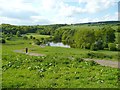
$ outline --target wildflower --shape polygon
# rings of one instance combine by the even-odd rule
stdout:
[[[28,67],[29,71],[31,68],[32,67]]]

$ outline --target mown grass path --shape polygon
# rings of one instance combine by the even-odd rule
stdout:
[[[105,60],[93,59],[88,58],[84,58],[84,60],[89,61],[93,60],[94,61],[103,66],[107,66],[115,68],[120,68],[119,64],[117,63],[120,63],[120,62],[116,61]],[[36,53],[32,53],[28,52],[30,53],[25,53],[25,51],[21,50],[14,50],[14,52],[21,53],[32,56],[46,56],[43,54]]]
[[[115,68],[120,68],[119,64],[117,63],[120,63],[120,62],[116,61],[104,60],[94,59],[84,58],[84,60],[88,61],[92,60],[103,66],[107,66]]]

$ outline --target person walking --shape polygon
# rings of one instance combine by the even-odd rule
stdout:
[[[28,52],[28,48],[26,48],[26,55]]]

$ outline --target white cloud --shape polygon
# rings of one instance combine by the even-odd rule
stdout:
[[[112,21],[113,20],[118,20],[118,12],[115,12],[115,13],[111,15],[112,14],[108,14],[106,15],[102,18],[100,19],[104,21],[110,20]]]
[[[87,22],[93,22],[106,21],[110,21],[114,20],[117,21],[118,19],[118,12],[115,12],[115,13],[111,15],[112,14],[108,14],[102,17],[98,18],[99,17],[93,18],[83,18],[80,20],[78,21],[80,22],[84,22],[82,23]]]
[[[71,23],[82,22],[86,22],[94,20],[107,20],[111,19],[114,20],[117,19],[113,16],[109,15],[103,16],[105,18],[97,18],[95,19],[88,17],[87,18],[79,17],[81,14],[85,14],[89,15],[92,14],[96,14],[99,12],[100,12],[104,11],[108,9],[116,3],[113,3],[119,0],[0,0],[0,16],[2,23],[7,23],[7,22],[12,24],[16,24],[16,23],[20,24],[24,23],[29,24],[29,23],[34,24],[45,23],[49,24],[50,23]],[[69,4],[69,3],[73,2],[80,5],[76,5]],[[80,4],[85,5],[83,8]],[[75,16],[78,15],[77,17]]]
[[[43,16],[32,16],[30,17],[32,22],[36,24],[38,23],[41,24],[50,24],[50,21],[46,18]]]
[[[6,10],[10,11],[8,10],[13,11],[20,11],[24,10],[29,11],[34,11],[35,13],[35,9],[30,3],[26,3],[22,2],[25,0],[9,0],[11,1],[7,0],[0,0],[0,9]]]
[[[95,13],[106,9],[110,7],[115,4],[115,1],[117,2],[118,0],[79,0],[79,3],[85,3],[86,4],[85,8],[84,8],[86,12],[91,13]]]
[[[48,1],[44,0],[41,0],[41,8],[43,8],[45,10],[50,10],[56,8],[57,4],[57,1],[55,0],[46,0]]]
[[[21,20],[12,18],[4,17],[0,17],[0,19],[2,22],[0,23],[10,23],[15,24],[15,22],[18,22],[16,24],[20,24],[21,22]]]

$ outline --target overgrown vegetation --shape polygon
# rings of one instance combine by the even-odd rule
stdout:
[[[117,88],[118,86],[118,69],[107,67],[105,67],[101,66],[93,61],[85,61],[78,56],[80,55],[76,56],[76,55],[78,51],[76,49],[73,53],[73,54],[72,58],[69,51],[69,49],[59,48],[51,48],[51,50],[49,51],[50,47],[49,49],[42,48],[35,46],[34,47],[29,44],[17,44],[21,41],[18,41],[16,41],[16,45],[12,45],[12,42],[8,44],[11,46],[5,45],[3,45],[3,49],[4,49],[2,57],[2,63],[3,61],[2,67],[3,73],[2,84],[3,88],[109,88]],[[16,53],[12,51],[14,50],[23,48],[27,45],[27,46],[30,49],[31,46],[33,52],[39,51],[43,53],[46,53],[47,56],[41,56],[35,57],[37,56],[32,56]],[[56,50],[56,52],[52,53],[49,52],[54,52],[52,51]],[[21,43],[24,42],[22,40]],[[68,54],[65,52],[69,52]],[[47,53],[48,51],[48,55]]]

